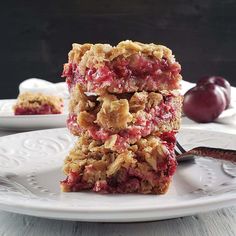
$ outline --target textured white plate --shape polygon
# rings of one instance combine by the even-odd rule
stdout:
[[[66,126],[66,121],[68,112],[66,111],[68,110],[67,101],[65,102],[64,107],[65,105],[63,114],[43,115],[25,115],[15,116],[13,112],[12,108],[16,101],[15,99],[3,99],[5,100],[0,100],[0,129],[6,130],[25,131],[39,129],[55,128],[64,127]]]
[[[74,140],[65,129],[52,129],[18,134],[0,138],[0,209],[13,212],[49,218],[77,220],[84,221],[123,222],[157,220],[189,215],[229,206],[236,203],[236,179],[231,175],[235,173],[235,166],[201,158],[197,159],[195,164],[180,164],[170,189],[166,195],[146,195],[124,194],[104,195],[92,193],[60,193],[59,187],[59,183],[64,177],[61,171],[63,160],[73,144]],[[194,146],[205,145],[228,148],[235,148],[236,140],[236,136],[221,133],[187,129],[182,129],[177,140],[185,147],[190,148]]]

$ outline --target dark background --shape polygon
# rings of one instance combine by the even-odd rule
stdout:
[[[62,1],[58,0],[50,1],[43,1],[7,0],[1,2],[0,13],[0,25],[1,29],[0,46],[1,59],[0,63],[1,73],[0,98],[13,98],[17,96],[19,83],[30,77],[36,77],[56,82],[63,81],[60,77],[62,70],[62,64],[67,61],[67,54],[71,47],[71,42],[107,42],[113,44],[125,39],[130,39],[145,42],[151,42],[163,44],[171,48],[182,66],[184,79],[190,81],[195,81],[203,75],[219,75],[223,76],[236,86],[236,2],[232,0],[216,0],[192,1],[188,0],[176,1],[153,1],[149,0],[135,1],[131,0],[121,1],[108,0],[104,1],[84,1],[74,0]]]

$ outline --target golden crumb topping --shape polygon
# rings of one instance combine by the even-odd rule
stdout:
[[[112,46],[108,44],[78,44],[76,43],[72,44],[72,49],[69,53],[68,60],[69,63],[73,63],[78,64],[81,74],[84,74],[86,68],[94,67],[96,68],[102,65],[107,61],[111,61],[120,56],[128,57],[132,55],[137,53],[139,54],[143,54],[147,56],[152,56],[157,59],[166,58],[169,62],[174,63],[175,59],[170,49],[162,45],[152,44],[154,43],[146,44],[138,42],[134,42],[130,40],[120,42],[117,46]],[[64,64],[65,68],[68,67],[68,64]]]
[[[129,112],[129,104],[127,100],[128,99],[122,99],[118,100],[114,95],[106,95],[108,96],[100,97],[103,101],[102,107],[101,108],[97,115],[97,119],[96,121],[99,125],[105,129],[113,128],[114,130],[119,129],[117,130],[126,128],[128,123],[132,120],[132,116]],[[113,97],[112,99],[109,97]]]

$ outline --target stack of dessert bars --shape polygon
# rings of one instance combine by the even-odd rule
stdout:
[[[176,62],[171,50],[161,45],[139,43],[127,40],[120,42],[115,48],[108,44],[73,44],[73,48],[69,53],[69,61],[64,66],[63,77],[65,77],[69,88],[70,94],[69,116],[67,122],[68,128],[73,135],[78,136],[77,142],[66,158],[63,167],[64,172],[67,176],[65,180],[61,182],[61,189],[66,192],[91,191],[103,193],[125,193],[162,194],[167,191],[177,165],[174,150],[176,140],[175,136],[180,127],[182,98],[179,92],[181,77],[180,73],[181,69],[180,63]]]

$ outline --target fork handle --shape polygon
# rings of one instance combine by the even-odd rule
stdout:
[[[231,150],[227,149],[215,148],[207,147],[201,146],[203,147],[197,147],[192,149],[187,152],[182,154],[184,156],[188,154],[189,155],[193,155],[206,157],[210,157],[215,159],[224,160],[230,161],[236,163],[236,150]]]

